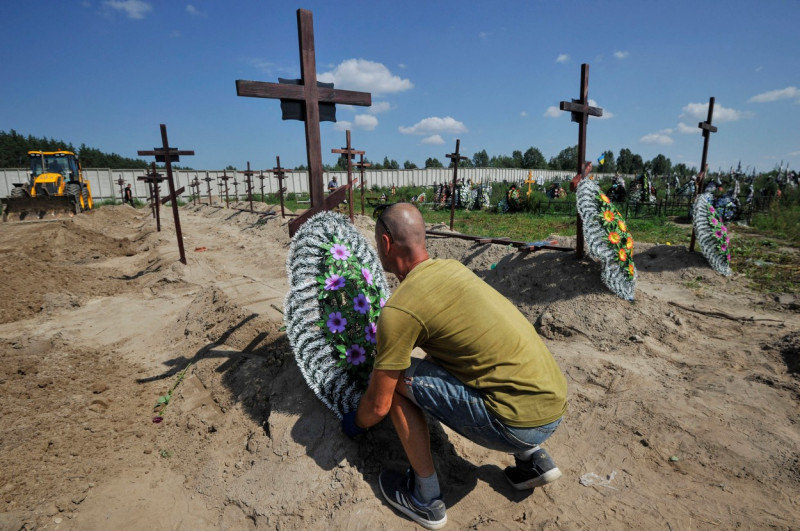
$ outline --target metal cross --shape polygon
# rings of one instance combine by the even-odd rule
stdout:
[[[351,146],[351,131],[346,129],[346,147],[341,149],[332,149],[331,152],[335,154],[342,154],[347,155],[347,169],[348,181],[347,185],[348,191],[348,196],[349,216],[352,224],[354,220],[353,207],[353,193],[352,188],[353,184],[352,171],[352,159],[354,159],[356,154],[363,156],[365,151],[354,150]]]
[[[190,184],[190,188],[194,191],[192,192],[193,204],[196,206],[200,193],[200,183],[196,175],[195,178]]]
[[[185,254],[177,201],[179,192],[176,192],[172,171],[172,162],[179,162],[179,155],[195,155],[193,150],[180,151],[175,148],[170,148],[167,137],[166,125],[161,123],[160,127],[162,140],[162,147],[149,151],[138,151],[139,156],[155,155],[156,162],[164,162],[166,169],[171,202],[180,257],[180,261],[185,265],[187,262]]]
[[[161,231],[160,218],[159,183],[165,179],[163,175],[156,172],[155,162],[153,162],[151,172],[137,178],[139,180],[147,182],[149,188],[152,214],[157,223],[157,232]]]
[[[212,197],[211,188],[210,184],[214,179],[208,176],[206,176],[203,180],[207,182],[207,191],[209,203],[209,206],[212,206]]]
[[[580,99],[572,99],[570,103],[565,101],[560,102],[560,110],[571,112],[571,120],[579,124],[577,176],[573,181],[576,187],[580,180],[584,177],[588,170],[585,163],[586,139],[586,132],[589,116],[594,116],[599,117],[603,115],[602,108],[593,107],[589,105],[588,90],[589,64],[583,63],[581,68]],[[580,259],[583,255],[584,242],[582,221],[578,213],[577,220],[576,257]]]
[[[457,139],[455,152],[445,156],[453,162],[454,169],[452,186],[451,203],[450,230],[453,231],[454,223],[454,215],[456,199],[457,173],[459,160],[468,160],[469,157],[461,156],[459,152],[460,146],[460,139]]]
[[[260,180],[261,202],[266,204],[266,200],[264,192],[264,182],[265,176],[262,169],[259,173],[258,177]]]
[[[224,185],[226,202],[226,208],[230,208],[229,205],[229,196],[228,191],[229,193],[228,182],[226,182],[232,178],[231,176],[227,176],[225,171],[223,171],[223,176],[219,177],[220,180],[223,181]]]
[[[280,157],[276,155],[276,160],[277,164],[276,167],[270,170],[265,170],[265,171],[273,173],[278,180],[278,194],[280,203],[281,211],[281,217],[285,219],[284,197],[284,193],[288,190],[283,185],[283,181],[286,177],[286,173],[292,172],[292,170],[282,169],[280,162]]]
[[[119,185],[120,189],[121,197],[123,204],[125,203],[124,190],[125,180],[120,176],[116,182]]]
[[[237,96],[256,97],[298,101],[304,103],[303,120],[305,124],[306,147],[309,172],[309,184],[311,208],[312,214],[323,209],[328,209],[325,201],[324,190],[320,132],[320,120],[319,103],[335,103],[363,106],[371,106],[371,93],[349,91],[317,86],[313,24],[312,11],[297,9],[298,34],[301,68],[301,79],[299,85],[241,80],[236,80]],[[291,236],[308,217],[300,216],[288,225]]]
[[[715,98],[710,96],[707,119],[705,122],[699,122],[698,126],[702,131],[704,139],[700,172],[697,177],[695,185],[695,192],[693,200],[700,194],[703,193],[703,183],[707,167],[707,158],[710,134],[717,132],[718,127],[711,125],[713,114]],[[693,226],[690,244],[690,251],[694,251],[696,239],[695,231]]]

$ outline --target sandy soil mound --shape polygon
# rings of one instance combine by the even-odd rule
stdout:
[[[381,468],[408,466],[388,420],[355,443],[343,437],[336,418],[307,390],[281,327],[289,233],[278,207],[238,203],[227,209],[200,203],[180,209],[187,265],[180,264],[170,209],[162,210],[162,232],[157,232],[149,211],[110,206],[58,222],[5,224],[0,229],[0,264],[5,286],[0,312],[0,413],[0,529],[397,529],[414,527],[382,501],[376,481]],[[565,475],[560,481],[531,493],[511,490],[500,473],[513,459],[478,447],[438,424],[432,426],[432,443],[448,509],[449,529],[611,528],[650,529],[794,528],[800,520],[800,318],[794,293],[770,298],[748,290],[741,278],[716,276],[701,256],[682,247],[636,243],[639,286],[633,304],[617,299],[600,283],[600,266],[588,258],[576,260],[573,253],[545,251],[525,255],[503,245],[481,245],[459,239],[430,237],[429,250],[434,257],[459,259],[518,306],[543,336],[568,378],[570,406],[564,423],[547,445]],[[371,242],[374,220],[357,215],[355,224]]]

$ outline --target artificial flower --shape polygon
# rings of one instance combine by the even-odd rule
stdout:
[[[372,286],[373,282],[373,277],[371,272],[366,268],[361,268],[361,273],[363,277],[367,284],[367,285]]]
[[[599,196],[602,201],[607,204],[610,204],[611,202],[611,201],[604,193],[600,193]]]
[[[326,325],[332,333],[339,333],[344,332],[345,328],[347,324],[347,320],[342,316],[340,312],[333,312],[328,315],[328,319]]]
[[[633,239],[632,237],[628,237],[626,241],[625,247],[630,251],[633,249],[634,243]]]
[[[367,298],[363,293],[359,293],[353,300],[353,305],[356,310],[361,314],[366,314],[370,309],[370,304]]]
[[[619,259],[621,262],[625,262],[627,259],[627,253],[625,249],[624,248],[620,248],[622,249],[619,249],[618,254]]]
[[[338,290],[345,286],[345,278],[336,274],[333,274],[325,279],[325,285],[324,289],[328,291],[333,291]]]
[[[334,244],[331,248],[331,254],[335,260],[343,261],[350,257],[350,252],[348,248],[344,245],[338,244]]]
[[[618,222],[618,224],[619,230],[623,232],[627,232],[627,227],[624,221],[619,217]],[[621,216],[618,211],[617,216]]]
[[[376,342],[377,327],[376,323],[370,322],[365,328],[365,337],[368,342],[375,344]]]
[[[366,352],[364,348],[357,344],[353,344],[346,352],[346,358],[347,362],[355,366],[357,366],[364,362],[366,358]]]
[[[615,245],[619,243],[620,241],[620,234],[615,231],[613,232],[608,233],[608,239],[611,243]]]
[[[610,223],[614,221],[615,220],[615,216],[613,211],[609,210],[604,210],[603,213],[603,217],[605,221],[606,222]]]

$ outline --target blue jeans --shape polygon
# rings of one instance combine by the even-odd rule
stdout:
[[[452,429],[475,443],[487,448],[508,453],[516,453],[535,447],[549,438],[561,422],[561,418],[551,423],[541,426],[529,428],[519,428],[506,425],[487,410],[481,392],[466,385],[439,365],[430,361],[412,358],[410,367],[405,370],[403,380],[413,400],[421,409]]]

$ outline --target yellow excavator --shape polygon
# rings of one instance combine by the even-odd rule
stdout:
[[[29,151],[30,166],[29,183],[14,183],[7,198],[2,200],[3,206],[3,221],[52,218],[71,216],[93,207],[90,183],[84,178],[78,157],[71,151]]]

